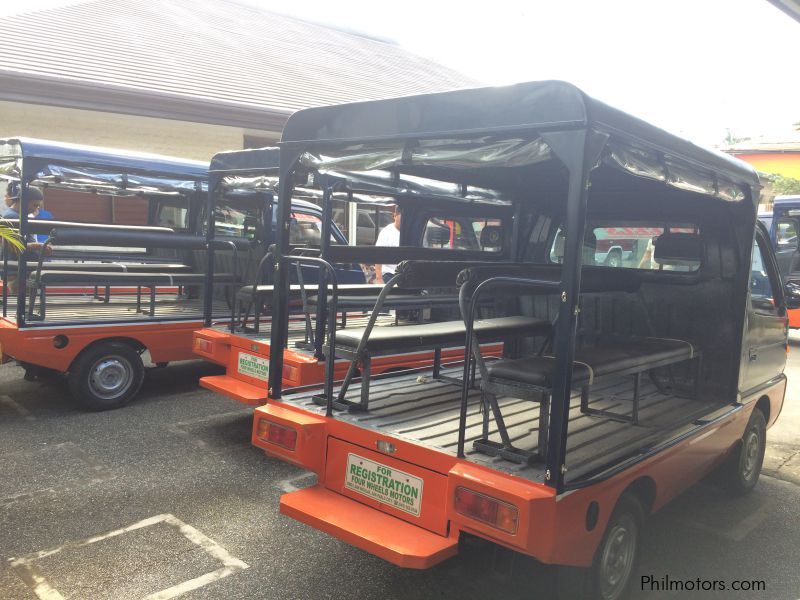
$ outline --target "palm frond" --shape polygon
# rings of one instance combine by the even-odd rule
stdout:
[[[24,250],[24,245],[17,231],[10,226],[4,219],[0,219],[0,241],[4,240],[11,246],[19,251]]]

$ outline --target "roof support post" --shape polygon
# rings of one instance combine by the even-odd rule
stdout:
[[[572,371],[579,306],[579,297],[581,281],[582,247],[585,233],[587,204],[590,172],[595,165],[607,138],[588,129],[543,133],[542,137],[569,171],[569,178],[564,226],[565,238],[565,251],[559,295],[559,309],[554,341],[554,351],[556,358],[548,439],[546,471],[546,484],[556,489],[557,494],[562,492],[566,470],[566,446],[570,404]]]
[[[206,274],[204,280],[204,296],[203,315],[205,327],[210,327],[212,323],[212,305],[214,269],[214,250],[213,245],[215,234],[216,219],[215,210],[216,201],[215,196],[218,191],[220,180],[220,175],[213,173],[209,173],[208,191],[206,201],[206,259],[207,263],[206,268]],[[199,197],[202,190],[202,182],[197,182],[196,192]],[[236,302],[235,290],[232,296],[232,302]]]
[[[283,257],[289,254],[291,202],[294,183],[294,166],[303,150],[282,147],[280,154],[279,195],[276,213],[277,236],[274,251],[275,273],[272,312],[272,323],[270,341],[270,364],[268,384],[268,395],[275,400],[280,398],[282,389],[283,355],[288,339],[288,311],[289,273],[283,262]]]

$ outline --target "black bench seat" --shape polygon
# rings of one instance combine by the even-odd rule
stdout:
[[[433,378],[451,381],[440,373],[442,348],[464,345],[466,340],[466,327],[463,321],[451,321],[409,325],[373,327],[366,338],[367,328],[345,329],[336,333],[335,351],[336,357],[350,359],[351,366],[334,403],[334,407],[351,411],[366,411],[368,407],[371,360],[376,356],[434,350]],[[474,327],[475,337],[480,343],[496,342],[525,337],[548,336],[552,326],[549,320],[534,317],[511,316],[475,320]],[[357,363],[362,364],[361,399],[357,403],[346,401],[345,395]],[[328,401],[324,396],[314,397],[318,403],[323,404]],[[460,385],[461,381],[452,381]]]
[[[396,326],[375,327],[371,332],[364,349],[371,355],[401,351],[407,352],[414,349],[428,349],[450,345],[464,345],[466,330],[464,321],[448,321],[444,322]],[[475,320],[474,331],[480,342],[488,342],[502,340],[512,337],[543,336],[549,333],[551,325],[548,320],[531,317],[513,316]],[[364,333],[364,328],[342,330],[336,334],[336,346],[345,349],[357,349]]]
[[[205,276],[201,273],[185,273],[177,272],[173,273],[153,272],[111,272],[87,270],[43,270],[33,276],[36,284],[40,286],[57,285],[95,285],[100,286],[123,285],[143,286],[158,285],[195,285],[203,283]],[[220,273],[214,275],[215,282],[233,282],[233,274]]]
[[[572,386],[581,386],[592,385],[595,379],[607,375],[625,375],[691,359],[696,355],[694,347],[688,341],[659,338],[639,338],[628,341],[596,346],[575,351],[572,375]],[[528,386],[539,386],[546,389],[552,388],[552,378],[555,365],[555,356],[532,356],[515,359],[497,361],[487,364],[487,373],[490,381],[504,381],[510,384],[519,383]]]
[[[149,314],[153,317],[155,309],[156,288],[177,286],[181,293],[183,287],[203,284],[206,276],[201,273],[189,273],[175,272],[171,273],[153,272],[116,272],[60,270],[42,270],[31,275],[30,282],[30,301],[28,309],[29,318],[34,318],[35,299],[38,293],[40,305],[38,319],[45,319],[47,288],[51,286],[56,287],[79,286],[93,287],[95,298],[102,300],[106,303],[110,303],[110,291],[112,286],[119,286],[136,288],[136,313],[141,312],[142,288],[149,289],[150,299]],[[234,281],[234,274],[221,273],[214,276],[215,283],[230,283]],[[98,289],[104,288],[104,294],[100,296]]]
[[[484,437],[474,442],[474,449],[492,456],[499,456],[517,462],[527,462],[534,457],[543,458],[546,450],[550,403],[556,360],[554,356],[541,355],[495,361],[486,365],[485,376],[481,383],[488,410],[484,412]],[[573,388],[581,388],[581,413],[605,417],[634,424],[638,423],[639,397],[641,374],[659,367],[665,367],[688,360],[697,359],[696,384],[699,376],[701,354],[690,342],[677,339],[649,337],[606,340],[594,346],[575,350],[571,383]],[[506,431],[496,398],[500,396],[507,396],[539,402],[539,424],[537,453],[524,451],[513,446]],[[631,414],[624,414],[589,407],[590,387],[602,377],[634,375],[634,386]],[[489,409],[494,416],[502,442],[498,443],[487,438]]]
[[[246,300],[267,300],[270,304],[274,291],[274,285],[248,285],[240,288],[237,293],[237,297]],[[337,286],[337,290],[340,294],[351,296],[355,295],[364,296],[377,297],[383,287],[381,284],[341,284]],[[290,294],[300,294],[304,287],[306,292],[312,294],[316,292],[319,287],[315,284],[306,284],[302,286],[298,284],[290,285]]]
[[[60,271],[123,272],[145,272],[168,273],[191,271],[191,266],[181,263],[139,263],[117,262],[66,262],[49,261],[42,264],[43,271]],[[8,265],[9,273],[14,275],[19,265],[16,261],[9,261]],[[28,262],[29,269],[36,265],[32,262]],[[3,267],[2,261],[0,262],[0,271]]]

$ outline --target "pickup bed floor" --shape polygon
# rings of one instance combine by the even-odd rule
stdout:
[[[572,399],[569,419],[567,449],[568,480],[573,480],[624,458],[639,450],[673,437],[676,433],[692,426],[694,420],[717,409],[719,405],[660,392],[648,377],[642,377],[639,420],[637,425],[600,416],[586,415],[580,412],[580,398],[577,393]],[[374,379],[371,386],[369,411],[365,413],[335,412],[335,418],[455,455],[457,450],[461,390],[459,386],[432,379],[428,374],[413,373]],[[481,436],[480,390],[472,390],[469,397],[466,437],[467,460],[535,481],[544,481],[544,464],[522,465],[476,452],[471,443]],[[539,406],[534,402],[502,397],[499,402],[509,433],[517,447],[528,450],[536,449]],[[591,388],[590,407],[630,414],[634,387],[630,377],[614,380],[609,379]],[[311,412],[324,414],[324,409],[311,401],[312,391],[285,395],[282,400]],[[355,383],[347,393],[348,400],[359,400],[360,386]],[[490,419],[490,439],[500,441],[494,421]],[[442,370],[452,377],[460,377],[461,367]]]

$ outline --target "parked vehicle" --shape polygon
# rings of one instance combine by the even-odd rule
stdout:
[[[568,598],[621,598],[630,587],[646,517],[718,466],[731,490],[741,494],[756,486],[764,454],[766,430],[779,416],[786,387],[787,299],[797,305],[796,293],[785,294],[765,229],[755,224],[760,184],[751,166],[700,148],[597,101],[565,82],[539,82],[300,110],[289,118],[281,138],[281,182],[326,179],[328,186],[417,206],[417,216],[402,221],[399,248],[332,247],[314,265],[329,272],[336,261],[403,263],[382,291],[364,328],[339,330],[329,317],[325,335],[326,383],[312,389],[284,390],[288,327],[271,328],[267,404],[255,410],[252,441],[270,455],[315,472],[317,484],[281,496],[280,512],[403,567],[427,569],[458,553],[460,537],[476,537],[558,567],[559,593]],[[459,319],[375,326],[387,299],[398,289],[459,296]],[[615,268],[597,261],[598,229],[647,227],[658,231],[651,260]],[[429,219],[499,219],[499,226],[484,227],[480,237],[494,242],[481,250],[419,247]],[[463,364],[369,378],[369,364],[382,356],[464,345]],[[290,323],[290,266],[296,260],[287,234],[278,234],[272,324]],[[282,184],[277,209],[279,223],[289,219],[294,188]],[[490,361],[474,342],[505,341],[502,358]],[[329,313],[335,315],[345,293],[328,278]],[[336,385],[332,359],[351,361],[344,381]],[[763,273],[765,286],[750,288],[754,272]]]
[[[0,361],[14,360],[25,368],[27,379],[42,379],[66,373],[73,397],[87,409],[102,410],[122,406],[137,394],[144,378],[144,351],[155,365],[192,358],[192,331],[202,324],[204,302],[217,319],[231,318],[223,289],[237,281],[236,270],[219,274],[218,298],[201,295],[199,289],[205,262],[197,263],[197,256],[206,257],[207,238],[193,233],[206,197],[207,164],[175,158],[20,138],[0,139],[0,177],[21,187],[20,232],[25,240],[36,234],[49,237],[41,250],[31,246],[19,256],[4,247],[2,269],[2,317],[0,321]],[[109,198],[119,214],[125,211],[129,199],[147,219],[142,227],[28,219],[28,196],[31,185],[49,192],[67,191],[66,197],[78,200],[83,194],[92,201],[98,193]],[[243,246],[225,243],[213,250],[235,254]],[[176,227],[163,227],[168,221]]]
[[[361,265],[375,261],[349,259],[346,240],[333,222],[327,220],[329,233],[325,234],[325,214],[334,214],[334,202],[358,202],[364,195],[339,192],[335,181],[322,177],[296,187],[290,213],[280,216],[271,208],[279,187],[279,150],[274,148],[220,153],[211,161],[209,201],[215,218],[213,230],[231,226],[219,222],[230,213],[224,206],[230,197],[243,198],[260,194],[264,210],[274,225],[262,246],[277,242],[285,233],[292,255],[282,267],[290,282],[288,322],[281,381],[285,388],[320,384],[324,379],[326,363],[320,360],[324,355],[325,325],[329,318],[337,319],[339,334],[365,325],[383,287],[366,283]],[[271,311],[274,307],[275,264],[270,254],[261,253],[253,280],[242,286],[237,293],[236,320],[211,327],[211,317],[206,318],[207,327],[194,333],[194,348],[198,356],[226,367],[226,374],[202,377],[200,385],[248,405],[262,405],[267,399],[266,383],[270,370]],[[431,298],[415,290],[387,298],[383,305],[386,310],[374,317],[378,325],[419,319],[424,311],[444,310],[457,306],[457,296]],[[431,365],[434,361],[445,362],[458,360],[464,350],[450,347],[437,354],[431,350],[405,352],[379,357],[363,369],[362,377]],[[454,238],[450,228],[431,216],[426,221],[427,243],[439,231],[440,244],[448,244]],[[405,220],[413,223],[428,214],[400,201]],[[339,360],[333,366],[334,379],[344,379],[350,365],[348,360]],[[336,299],[337,309],[329,308],[333,299],[327,297],[327,285],[334,282],[341,293]],[[478,244],[470,220],[464,220],[469,226],[469,239]],[[320,265],[330,266],[334,265],[320,275]],[[214,278],[213,271],[209,271],[207,286]],[[288,229],[276,224],[288,223]]]
[[[800,196],[779,196],[775,198],[772,213],[762,213],[757,216],[767,229],[775,252],[779,270],[784,281],[800,282],[800,251],[797,232],[800,231]],[[800,328],[800,310],[790,309],[789,314],[789,327],[795,329]]]

